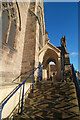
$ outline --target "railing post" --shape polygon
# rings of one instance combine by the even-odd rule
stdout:
[[[32,89],[32,94],[34,90],[34,70],[33,73],[33,78]]]
[[[0,107],[0,120],[1,120],[2,110],[2,104]]]
[[[23,88],[22,99],[21,110],[21,116],[23,113],[23,106],[24,94],[24,85],[23,83]]]

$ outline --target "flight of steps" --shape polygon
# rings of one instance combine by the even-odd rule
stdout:
[[[80,115],[79,110],[78,103],[76,95],[75,86],[73,82],[57,82],[47,81],[43,81],[38,83],[34,86],[34,93],[30,93],[27,99],[26,100],[26,101],[23,108],[23,115],[17,115],[19,114],[14,115],[14,119],[12,120],[80,120]]]

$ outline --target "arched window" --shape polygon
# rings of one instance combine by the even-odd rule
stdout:
[[[12,20],[11,25],[10,31],[9,34],[8,43],[12,48],[14,44],[15,34],[16,30],[15,32],[16,28],[14,20],[13,22]]]
[[[41,18],[42,17],[41,14],[41,9],[38,5],[37,10],[37,14],[40,25],[39,23],[39,43],[42,47],[42,34],[41,23],[42,23]]]
[[[8,12],[9,11],[6,10],[2,11],[2,41],[5,42],[6,42],[7,32],[9,24],[8,13]]]
[[[14,45],[15,35],[16,29],[17,23],[16,25],[17,21],[16,23],[17,19],[16,10],[16,4],[12,2],[3,2],[2,5],[2,42],[6,43],[7,44],[9,45],[7,46],[13,47]]]
[[[39,43],[42,44],[42,35],[41,26],[39,26]]]

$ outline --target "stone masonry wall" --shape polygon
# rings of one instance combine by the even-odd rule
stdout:
[[[38,20],[37,19],[36,28],[36,40],[35,45],[36,43],[35,50],[35,67],[38,67],[40,61],[39,60],[39,50],[40,44],[42,46],[46,45],[45,44],[45,24],[44,11],[44,7],[43,2],[38,3],[40,2],[36,2],[35,13],[36,14],[38,18],[41,17],[41,23],[40,25]],[[39,28],[41,25],[42,35],[42,45],[39,43]],[[35,73],[35,81],[38,75],[38,69]],[[43,14],[39,14],[41,15],[39,16],[38,16],[37,12],[40,12],[37,10],[41,10],[39,11]],[[39,9],[39,8],[40,8],[41,9]]]
[[[1,60],[2,62],[2,68],[0,70],[0,79],[2,75],[2,82],[10,82],[12,81],[21,74],[25,73],[25,72],[29,71],[28,74],[22,76],[21,82],[22,81],[33,71],[31,71],[29,70],[32,70],[39,65],[39,45],[40,47],[39,38],[39,23],[37,14],[37,10],[38,4],[42,13],[40,17],[41,17],[41,22],[42,40],[42,46],[46,45],[45,44],[45,26],[44,11],[43,2],[25,2],[18,2],[19,9],[21,20],[21,32],[19,29],[19,19],[18,17],[17,26],[18,24],[16,31],[15,39],[14,44],[14,48],[10,48],[7,43],[2,45],[3,49],[1,47],[0,50],[2,51],[2,55],[3,55]],[[37,76],[38,74],[38,70],[37,73],[34,75]],[[18,14],[18,10],[17,13],[17,15],[19,18]]]
[[[28,72],[26,71],[31,71],[27,73],[28,74],[22,75],[21,81],[22,81],[33,71],[34,67],[38,67],[39,63],[39,45],[40,47],[39,38],[39,28],[41,25],[42,37],[42,42],[43,40],[42,45],[43,46],[45,42],[45,24],[44,15],[44,11],[43,2],[35,2],[35,3],[34,2],[30,3],[30,6],[28,12],[28,17],[26,29],[25,40],[24,47],[23,58],[22,63],[21,74]],[[40,8],[40,12],[43,14],[40,14],[40,16],[38,16],[37,12],[38,8],[39,6]],[[37,78],[38,74],[38,69],[35,73],[35,78]],[[31,82],[32,80],[33,75],[30,79],[30,80],[27,81]],[[42,17],[41,18],[41,21],[39,21],[39,17]]]
[[[35,14],[34,16],[32,12],[35,12],[35,3],[33,2],[29,4],[31,5],[30,6],[28,12],[28,16],[26,28],[26,30],[25,34],[26,32],[25,36],[24,49],[23,54],[22,65],[21,70],[21,74],[26,73],[24,72],[31,71],[21,77],[21,81],[25,80],[26,77],[32,72],[34,68],[35,56],[35,46],[36,32],[36,19]],[[32,81],[32,76],[31,79]]]
[[[16,35],[15,37],[16,41],[15,45],[15,49],[13,49],[9,48],[7,44],[4,44],[3,47],[3,51],[1,48],[0,50],[2,50],[2,56],[3,54],[2,59],[2,68],[0,70],[0,77],[2,74],[2,78],[0,82],[7,82],[7,83],[12,81],[14,79],[19,75],[20,75],[21,70],[22,58],[24,44],[25,30],[27,22],[26,23],[27,18],[27,14],[29,5],[29,2],[23,3],[22,2],[18,3],[18,4],[20,12],[21,20],[21,31],[19,31],[18,27],[16,30]]]

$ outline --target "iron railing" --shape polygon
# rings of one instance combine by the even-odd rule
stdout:
[[[38,67],[34,69],[34,70],[25,80],[12,91],[6,98],[7,99],[3,99],[5,100],[1,102],[0,107],[0,120],[1,120],[2,116],[2,111],[5,105],[12,97],[22,86],[23,88],[22,93],[21,106],[21,114],[20,112],[21,116],[23,113],[23,109],[24,95],[24,89],[26,81],[33,75],[33,79],[32,88],[32,92],[33,94],[34,86],[34,81],[35,83],[34,78],[34,73],[37,69],[41,69],[41,65],[38,66]]]
[[[72,73],[73,81],[75,84],[77,96],[78,100],[79,108],[80,110],[80,87],[78,78],[77,78],[75,70],[73,64],[72,65]]]
[[[29,73],[35,70],[33,69],[32,69],[28,71],[24,73],[23,73],[18,76],[13,80],[12,79],[12,83],[15,82],[21,77],[25,75],[27,75],[27,73]]]
[[[6,120],[10,120],[12,117],[13,119],[13,117],[16,113],[20,115],[21,113],[21,109],[22,99],[20,99],[21,93],[21,89],[20,91],[19,100],[18,104],[14,107],[10,114],[6,117]],[[26,92],[24,96],[24,100],[23,105],[25,104],[25,100],[26,100],[28,95],[30,92],[32,86],[30,86],[30,87]]]

